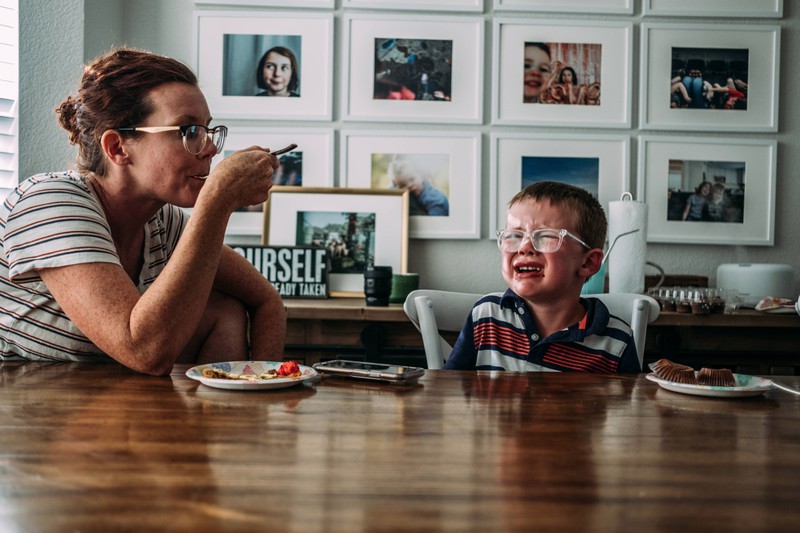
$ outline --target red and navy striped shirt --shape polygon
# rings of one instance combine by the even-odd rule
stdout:
[[[444,367],[448,369],[500,370],[523,371],[569,371],[603,373],[640,373],[641,369],[630,327],[624,320],[610,314],[603,302],[593,298],[580,298],[587,312],[578,323],[543,338],[538,333],[531,313],[525,301],[509,289],[503,294],[487,294],[475,304]]]

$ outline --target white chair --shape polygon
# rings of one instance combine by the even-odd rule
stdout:
[[[412,291],[408,296],[404,304],[405,313],[421,333],[427,362],[429,369],[439,369],[452,351],[452,346],[442,337],[441,332],[459,332],[475,302],[485,295],[424,289]],[[632,330],[640,365],[643,366],[644,349],[647,325],[659,316],[660,306],[656,300],[646,295],[633,293],[602,293],[582,296],[596,298],[602,301],[612,314],[628,322]]]

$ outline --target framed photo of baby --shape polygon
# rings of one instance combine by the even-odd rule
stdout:
[[[747,25],[683,25],[652,23],[643,23],[642,27],[641,84],[641,129],[660,129],[769,132],[778,130],[778,109],[780,28],[776,26]]]
[[[627,23],[557,21],[546,21],[533,24],[517,19],[499,19],[495,21],[494,33],[495,45],[492,77],[496,98],[492,103],[494,124],[531,124],[576,126],[629,127],[631,100],[631,43],[632,25]]]
[[[773,140],[726,139],[722,141],[705,137],[684,137],[644,136],[639,139],[639,164],[637,186],[640,196],[648,205],[647,242],[705,244],[772,245],[774,240],[775,195],[777,142]]]
[[[228,11],[200,11],[195,13],[195,64],[201,85],[216,118],[279,118],[305,120],[327,120],[331,118],[333,16],[329,14]]]
[[[407,190],[409,194],[409,229],[411,238],[480,238],[480,133],[438,132],[412,133],[396,131],[341,131],[341,175],[345,186],[378,190]]]

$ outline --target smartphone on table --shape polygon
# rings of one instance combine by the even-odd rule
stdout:
[[[398,384],[413,384],[423,375],[425,370],[420,367],[387,364],[337,359],[314,364],[313,368],[318,372],[326,375],[380,381]]]

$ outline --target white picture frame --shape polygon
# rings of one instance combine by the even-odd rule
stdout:
[[[195,11],[194,38],[194,61],[201,87],[216,118],[316,120],[331,120],[332,110],[333,15],[329,13],[305,12],[227,11],[209,11]],[[255,96],[259,91],[264,92],[258,85],[257,69],[266,51],[277,45],[288,49],[294,54],[299,73],[298,97],[267,97]]]
[[[491,137],[490,156],[490,238],[494,238],[496,231],[505,227],[507,206],[512,197],[526,186],[537,181],[551,180],[561,181],[585,188],[590,191],[607,211],[611,201],[619,200],[623,193],[630,191],[630,137],[626,135],[556,134],[493,133]],[[557,173],[551,172],[552,167]]]
[[[356,232],[362,247],[368,248],[367,252],[353,252],[354,259],[349,272],[337,272],[336,253],[330,254],[331,266],[329,273],[330,297],[364,297],[364,281],[363,272],[367,264],[391,266],[394,273],[406,273],[408,253],[408,192],[397,190],[378,190],[343,188],[281,187],[272,188],[264,215],[264,227],[262,244],[273,246],[306,246],[315,240],[313,225],[307,222],[311,216],[319,215],[325,218],[325,227],[329,229],[328,218],[344,214],[358,214],[356,225],[363,218],[373,217],[374,225],[369,232],[369,245],[364,245],[361,229]],[[312,230],[310,236],[306,231],[298,232],[298,221],[301,217]],[[328,245],[320,240],[316,245]],[[336,235],[337,242],[341,242],[340,235]]]
[[[376,0],[342,0],[342,7],[347,8],[363,8],[424,11],[422,10],[441,11],[483,12],[484,0]]]
[[[292,8],[299,7],[322,8],[334,8],[334,0],[193,0],[196,5],[209,5],[216,6],[220,5],[235,6],[272,7],[285,7]]]
[[[409,223],[410,237],[421,239],[480,239],[481,138],[480,133],[443,131],[406,132],[400,131],[346,130],[340,133],[341,155],[341,178],[345,187],[383,189],[393,185],[388,169],[397,170],[399,180],[415,179],[402,173],[425,174],[426,190],[418,195],[410,194]],[[426,202],[436,211],[434,216],[423,214]],[[447,215],[442,214],[442,196],[447,198]]]
[[[640,128],[647,130],[691,130],[700,131],[775,132],[778,128],[778,115],[780,63],[780,27],[775,25],[692,24],[642,23],[641,28],[641,61]],[[678,93],[673,93],[673,81],[697,70],[691,67],[692,60],[703,65],[700,76],[695,78],[704,88],[702,97],[695,97],[694,102],[709,102],[707,89],[713,81],[722,88],[735,81],[734,89],[741,89],[744,96],[732,110],[718,104],[713,108],[680,107],[672,109],[671,105],[685,106]],[[745,65],[736,69],[732,67],[714,68],[720,75],[716,81],[703,70],[713,61],[725,65]],[[714,93],[712,101],[718,101],[718,93]],[[746,88],[739,85],[743,76]],[[724,75],[731,72],[733,77]],[[692,59],[688,55],[699,56]],[[742,103],[746,109],[739,108]]]
[[[276,150],[290,143],[299,145],[294,151],[279,157],[280,160],[293,158],[298,154],[302,154],[302,186],[313,187],[332,187],[334,183],[334,143],[333,131],[329,129],[307,129],[269,128],[238,126],[231,126],[222,153],[213,160],[212,169],[232,152],[254,146],[259,146]],[[247,236],[261,236],[263,225],[263,214],[264,204],[232,213],[226,231],[226,235]],[[276,171],[274,182],[275,186],[282,185],[278,174],[283,166]]]
[[[476,124],[482,122],[483,100],[483,59],[484,23],[481,17],[460,17],[395,15],[388,17],[371,14],[345,14],[344,21],[347,72],[344,78],[342,109],[344,120]],[[412,63],[395,45],[402,43],[419,43],[421,51],[413,49],[413,56],[418,59]],[[377,48],[381,48],[380,71],[376,74]],[[424,84],[422,75],[427,74],[426,67],[432,70]],[[415,99],[395,99],[395,96],[411,97]],[[376,97],[379,92],[387,93]],[[387,90],[390,85],[396,88]]]
[[[727,138],[646,136],[639,137],[639,162],[637,185],[640,197],[648,206],[647,241],[657,243],[770,246],[774,244],[774,229],[776,188],[777,144],[776,140]],[[717,221],[700,221],[682,220],[685,202],[702,180],[725,185],[723,196],[730,199],[724,218]],[[682,184],[677,191],[676,184]]]
[[[494,0],[494,8],[495,12],[508,11],[555,12],[565,12],[586,14],[591,13],[598,13],[628,15],[633,14],[634,0]]]
[[[699,17],[712,17],[716,18],[727,17],[758,18],[781,18],[783,14],[783,0],[704,0],[700,3],[696,0],[642,0],[642,11],[644,16],[676,16]]]
[[[632,24],[628,22],[530,19],[501,17],[494,20],[492,89],[492,123],[500,125],[540,125],[586,127],[629,128],[631,124],[632,92],[631,74],[632,66]],[[526,43],[542,43],[549,49],[548,53],[550,74],[539,78],[542,102],[527,102],[529,88],[526,79]],[[560,101],[566,101],[557,82],[561,71],[559,65],[572,67],[579,81],[568,94],[577,95],[575,105],[559,105],[549,98],[545,101],[545,95],[559,95]],[[580,95],[588,95],[585,101]]]

